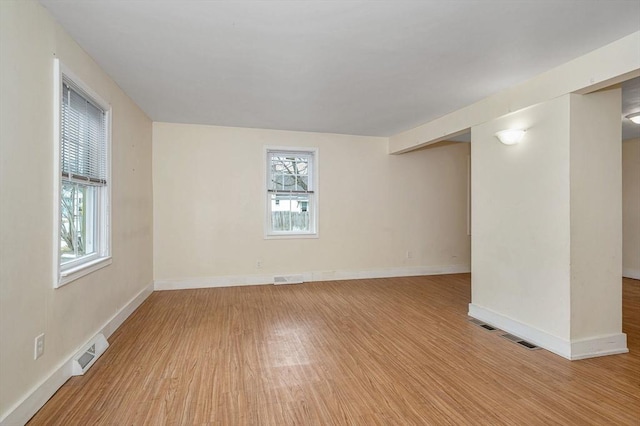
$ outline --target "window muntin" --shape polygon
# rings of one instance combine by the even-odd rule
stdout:
[[[58,163],[56,168],[57,194],[57,245],[56,250],[57,260],[56,287],[64,284],[110,263],[109,250],[109,122],[110,110],[106,103],[100,101],[77,79],[60,70],[60,64],[56,61],[58,79],[56,105]]]
[[[315,189],[315,151],[267,150],[267,166],[268,170],[267,185],[267,236],[316,235],[316,203],[317,197]]]

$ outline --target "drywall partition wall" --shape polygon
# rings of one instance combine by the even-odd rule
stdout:
[[[620,90],[614,90],[588,95],[567,95],[519,111],[472,128],[472,230],[472,300],[469,311],[470,315],[488,322],[570,359],[574,359],[626,352],[626,337],[621,331],[621,269]],[[519,145],[504,146],[494,136],[497,131],[509,128],[526,128],[528,133]]]
[[[471,156],[472,160],[472,307],[478,307],[545,333],[567,343],[570,337],[570,236],[569,95],[546,103],[537,105],[472,128]],[[518,145],[508,146],[501,144],[494,135],[497,131],[514,127],[528,129],[524,140]]]
[[[600,337],[618,335],[622,329],[622,236],[621,127],[621,88],[584,95],[570,94],[570,118],[571,224],[571,343]]]
[[[454,144],[397,156],[387,155],[387,138],[163,123],[153,123],[154,226],[154,280],[157,288],[175,288],[268,283],[278,274],[304,274],[305,280],[316,280],[469,271],[470,242],[467,233],[467,166],[468,144]],[[265,146],[318,147],[319,238],[275,240],[264,239]]]
[[[0,189],[0,354],[0,421],[6,424],[20,424],[68,377],[67,360],[104,326],[108,335],[118,325],[149,290],[152,279],[152,229],[151,122],[145,115],[64,31],[37,1],[1,1],[0,6]],[[112,248],[113,264],[57,289],[53,287],[53,240],[55,232],[53,221],[53,65],[54,55],[112,105]],[[38,361],[33,359],[34,337],[45,332],[45,353]]]
[[[622,186],[623,248],[623,276],[640,280],[640,138],[628,140],[622,142]]]

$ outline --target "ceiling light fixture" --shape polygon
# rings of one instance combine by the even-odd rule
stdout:
[[[498,132],[494,135],[504,144],[507,145],[511,145],[518,144],[522,139],[526,131],[522,129],[507,129]]]
[[[630,114],[626,116],[626,117],[634,123],[636,124],[640,124],[640,112],[635,112],[637,113]]]

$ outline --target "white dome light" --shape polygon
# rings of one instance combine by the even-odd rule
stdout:
[[[507,145],[511,145],[518,144],[522,139],[526,131],[522,129],[506,129],[508,130],[503,130],[496,133],[495,135],[503,144]]]

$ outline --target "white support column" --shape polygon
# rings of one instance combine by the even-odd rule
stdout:
[[[622,332],[622,174],[621,91],[617,89],[585,95],[570,95],[571,241],[571,333],[572,359],[626,351],[626,337]]]
[[[499,327],[569,359],[574,359],[626,352],[626,337],[621,331],[621,177],[620,89],[587,95],[568,94],[472,127],[472,300],[469,311],[470,315]],[[527,132],[523,141],[515,146],[502,145],[494,136],[496,132],[508,128],[526,128]]]

